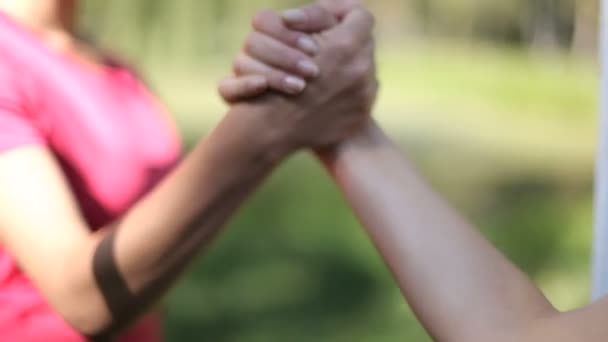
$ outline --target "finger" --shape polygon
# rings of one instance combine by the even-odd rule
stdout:
[[[362,2],[359,0],[319,0],[319,5],[327,10],[340,20],[342,20],[349,12],[362,6]]]
[[[248,75],[241,77],[230,77],[225,79],[220,82],[218,88],[220,96],[228,103],[232,103],[261,95],[268,90],[268,83],[265,77],[258,75]]]
[[[335,16],[325,8],[318,4],[314,4],[299,8],[286,10],[282,14],[282,18],[289,28],[303,32],[314,33],[318,33],[329,29],[335,26],[338,22]]]
[[[340,36],[343,42],[352,39],[355,44],[362,43],[371,39],[375,22],[374,16],[368,11],[361,7],[359,7],[347,13],[341,24],[336,27],[331,33]]]
[[[320,72],[319,68],[309,56],[296,49],[286,45],[275,39],[258,32],[252,32],[248,38],[245,46],[245,50],[247,54],[265,64],[292,74],[305,78],[312,78],[318,76]]]
[[[299,49],[304,52],[314,56],[318,51],[318,46],[312,38],[306,34],[298,31],[293,31],[288,28],[282,18],[277,12],[270,10],[262,10],[256,14],[252,22],[252,25],[255,30],[259,32],[270,36],[285,44]]]
[[[289,74],[265,64],[245,54],[241,54],[235,62],[234,67],[235,74],[239,76],[254,75],[261,75],[266,79],[270,88],[287,94],[294,95],[301,93],[306,88],[306,82],[300,78]]]

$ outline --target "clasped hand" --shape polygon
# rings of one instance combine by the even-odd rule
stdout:
[[[304,7],[285,11],[281,14],[270,10],[260,11],[252,21],[253,30],[246,39],[242,52],[236,58],[233,65],[234,75],[221,82],[219,86],[220,95],[231,105],[245,104],[263,106],[272,106],[272,110],[262,112],[269,113],[267,129],[275,132],[282,142],[294,148],[320,148],[340,142],[367,126],[378,89],[374,55],[375,50],[373,36],[374,17],[354,0],[323,1]]]

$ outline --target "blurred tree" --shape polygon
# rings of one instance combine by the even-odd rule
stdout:
[[[377,31],[380,38],[395,37],[402,39],[407,33],[411,36],[444,36],[468,39],[486,39],[545,49],[559,46],[572,47],[577,50],[592,50],[596,43],[598,0],[380,0],[366,2],[379,18]],[[304,4],[308,0],[210,0],[206,1],[186,0],[165,1],[161,0],[132,0],[127,2],[116,0],[89,0],[84,3],[84,22],[88,31],[92,31],[103,42],[124,52],[131,57],[153,56],[167,60],[199,58],[203,54],[234,52],[249,26],[250,17],[260,8],[282,8]]]
[[[377,31],[390,38],[395,37],[402,38],[404,33],[405,32],[420,31],[419,29],[421,25],[420,18],[407,1],[399,0],[386,0],[382,1],[368,2],[367,5],[370,9],[377,17],[382,19],[377,22]]]
[[[529,0],[532,15],[531,32],[531,42],[533,47],[543,49],[555,47],[557,46],[559,39],[557,36],[556,19],[557,14],[556,1],[554,0]]]
[[[518,1],[487,0],[485,1],[478,0],[475,9],[475,25],[474,36],[470,39],[482,39],[500,43],[506,43],[520,45],[528,41],[527,34],[531,14],[529,4],[526,0]]]
[[[431,23],[431,8],[429,0],[413,0],[409,2],[413,11],[418,18],[420,25],[421,30],[420,31],[424,33],[428,33],[430,29]]]
[[[573,47],[575,50],[592,51],[596,49],[598,44],[597,41],[598,37],[599,15],[599,0],[576,0],[575,8],[576,14],[573,43]]]

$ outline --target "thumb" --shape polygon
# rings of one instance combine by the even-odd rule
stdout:
[[[316,4],[306,6],[294,9],[290,9],[282,13],[283,20],[290,29],[308,33],[318,33],[329,29],[335,26],[338,22],[336,16],[323,6]]]
[[[346,16],[346,14],[357,8],[361,7],[363,5],[361,0],[319,0],[318,4],[333,14],[337,18],[341,20]]]
[[[335,35],[335,37],[342,41],[352,41],[353,43],[360,44],[370,39],[372,35],[375,22],[374,16],[368,11],[361,7],[358,7],[346,13],[341,23],[331,30],[326,33],[330,35]]]

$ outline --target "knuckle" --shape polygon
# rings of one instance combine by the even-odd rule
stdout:
[[[282,36],[282,40],[283,42],[292,46],[298,46],[299,40],[304,37],[306,37],[306,34],[300,32],[288,30],[285,30],[284,34]]]
[[[373,13],[368,10],[364,9],[362,15],[365,21],[368,23],[370,30],[374,29],[376,25],[376,18],[373,14]]]
[[[245,40],[244,47],[245,52],[250,53],[254,51],[255,51],[257,43],[258,43],[259,35],[255,32],[253,32],[249,34]]]
[[[375,79],[374,79],[367,88],[365,94],[364,94],[366,101],[366,106],[369,110],[373,107],[377,97],[379,88],[379,82]]]
[[[328,19],[331,14],[325,9],[319,5],[312,5],[308,9],[307,8],[309,17],[313,23],[318,24],[320,24],[324,22]]]
[[[277,61],[275,66],[282,69],[286,69],[290,71],[297,71],[299,68],[299,63],[302,61],[309,60],[308,56],[295,49],[288,46],[283,46],[282,48],[276,51],[276,57]]]
[[[381,88],[381,84],[379,80],[375,77],[374,76],[371,87],[371,91],[374,96],[379,92]]]
[[[219,92],[219,93],[223,95],[224,90],[225,90],[227,79],[223,79],[219,81],[218,81],[216,85],[216,87]]]
[[[227,80],[226,80],[219,82],[217,88],[219,95],[225,100],[229,101],[232,97],[230,86]]]
[[[315,64],[313,63],[309,57],[305,55],[298,52],[292,51],[286,53],[285,58],[286,63],[286,67],[294,71],[299,71],[300,67],[300,63],[306,62]]]
[[[237,75],[241,73],[241,69],[239,64],[238,61],[234,61],[232,64],[232,72]]]
[[[359,46],[357,39],[357,37],[353,34],[349,34],[342,39],[343,45],[343,47],[348,48],[346,49],[354,50],[358,48]]]
[[[371,98],[375,97],[375,96],[377,92],[377,83],[372,81],[369,81],[367,86],[363,88],[363,90],[362,92],[364,97],[368,99]]]
[[[367,103],[371,93],[369,87],[360,87],[357,92],[357,98],[360,100],[359,103],[360,106],[365,106]]]
[[[273,70],[269,73],[268,77],[269,81],[273,87],[273,88],[278,89],[280,89],[284,87],[284,80],[286,79],[287,75],[279,71]]]
[[[352,35],[342,37],[335,45],[336,49],[341,53],[345,55],[352,55],[353,52],[357,50],[358,46],[356,45],[358,45],[355,39]]]
[[[376,38],[372,35],[368,40],[368,47],[371,53],[373,54],[377,46],[377,42]]]
[[[252,27],[255,29],[259,30],[263,29],[271,16],[273,16],[274,11],[267,9],[262,9],[257,12],[254,16],[252,20]]]
[[[368,61],[364,60],[362,61],[357,61],[352,67],[351,71],[351,75],[357,83],[358,82],[365,82],[369,79],[369,75],[371,70],[371,63]]]
[[[245,56],[241,54],[233,61],[232,68],[234,73],[238,75],[245,71],[244,68],[244,66],[246,62],[246,58]]]
[[[370,29],[370,30],[374,28],[376,24],[376,19],[374,15],[368,10],[364,8],[360,7],[361,8],[356,9],[356,14],[361,22],[364,23],[365,27]]]
[[[247,92],[248,93],[252,92],[256,90],[258,86],[258,84],[256,80],[252,78],[251,78],[249,79],[248,79],[241,85],[243,89],[243,92]]]

